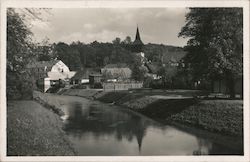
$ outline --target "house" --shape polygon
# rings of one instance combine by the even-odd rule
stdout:
[[[105,80],[107,81],[111,81],[128,80],[130,77],[131,79],[132,72],[130,68],[125,64],[123,63],[119,63],[121,64],[109,64],[104,67],[101,69],[101,73],[102,73]]]
[[[90,74],[89,77],[89,81],[90,85],[93,85],[97,83],[101,83],[102,77],[102,75],[100,74]]]
[[[98,69],[90,68],[86,68],[80,71],[77,71],[75,75],[70,79],[70,83],[73,84],[89,83],[89,76],[90,74],[94,74],[99,73],[99,70]]]
[[[64,81],[68,82],[70,78],[72,78],[75,74],[77,72],[73,71],[70,71],[67,65],[66,65],[60,60],[53,60],[49,61],[41,61],[29,63],[26,67],[31,73],[34,77],[38,84],[38,87],[44,91],[45,92],[54,84],[60,80],[64,80]]]

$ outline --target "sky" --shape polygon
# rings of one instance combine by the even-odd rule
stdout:
[[[185,8],[77,8],[73,9],[73,8],[68,9],[64,8],[57,9],[53,8],[47,13],[41,16],[45,19],[43,21],[33,20],[30,22],[32,26],[31,30],[34,34],[34,39],[39,42],[48,38],[50,43],[59,42],[71,43],[74,41],[78,41],[88,43],[95,41],[102,42],[111,42],[117,37],[121,38],[121,40],[124,40],[126,36],[130,36],[134,41],[137,24],[139,28],[141,38],[144,44],[152,43],[179,46],[183,47],[188,40],[183,38],[178,38],[178,34],[185,23],[185,15],[189,10]]]

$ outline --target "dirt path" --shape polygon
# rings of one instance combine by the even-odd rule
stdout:
[[[58,115],[47,109],[43,107],[39,104],[34,101],[27,100],[25,101],[9,101],[7,108],[7,155],[62,155],[75,155],[75,152],[70,145],[65,133],[62,129],[62,122]]]

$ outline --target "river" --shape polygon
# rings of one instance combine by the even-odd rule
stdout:
[[[230,154],[239,155],[243,154],[243,149],[242,140],[211,133],[204,131],[186,127],[178,127],[170,125],[162,124],[138,113],[120,107],[115,105],[107,104],[83,98],[70,96],[58,96],[56,95],[51,97],[55,102],[59,102],[63,111],[65,112],[65,116],[62,117],[64,125],[64,129],[78,154],[84,156],[82,155],[94,156],[98,155],[103,156],[122,156],[127,155],[131,156],[146,155],[226,155]]]

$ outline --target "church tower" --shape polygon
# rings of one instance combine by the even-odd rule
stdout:
[[[132,45],[132,52],[138,53],[142,52],[143,47],[144,45],[142,41],[141,40],[138,25],[137,27],[136,36],[134,41]]]

